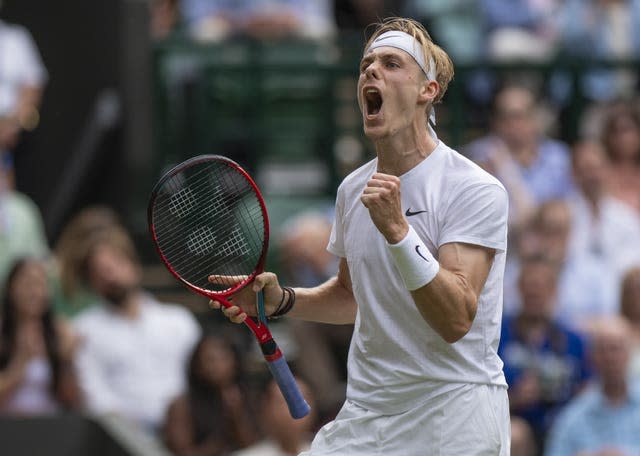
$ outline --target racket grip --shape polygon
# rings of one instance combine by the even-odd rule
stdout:
[[[267,360],[267,364],[281,391],[287,403],[291,416],[295,419],[300,419],[307,415],[310,411],[310,407],[302,395],[288,365],[283,354],[278,358],[271,361]]]

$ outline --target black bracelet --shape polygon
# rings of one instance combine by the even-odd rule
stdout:
[[[285,302],[285,290],[286,289],[282,288],[282,296],[281,300],[276,309],[272,314],[267,317],[267,318],[271,318],[275,317],[278,312],[280,312]]]
[[[295,291],[290,287],[283,287],[283,300],[280,304],[276,310],[269,318],[278,318],[288,313],[293,307],[295,303],[296,298]],[[283,306],[284,298],[284,292],[286,291],[288,295],[288,299],[286,301]]]

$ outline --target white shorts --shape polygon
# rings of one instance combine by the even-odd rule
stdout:
[[[505,387],[470,384],[466,384],[452,391],[434,398],[408,411],[394,415],[384,415],[367,410],[347,400],[335,420],[324,426],[315,437],[309,451],[303,452],[298,456],[373,456],[377,455],[396,456],[510,456],[510,426],[508,396]]]

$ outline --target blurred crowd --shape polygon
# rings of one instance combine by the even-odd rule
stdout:
[[[303,420],[293,420],[247,334],[206,313],[198,313],[180,303],[164,303],[143,287],[144,268],[131,235],[120,215],[108,207],[88,206],[72,216],[54,242],[46,238],[41,209],[16,185],[12,153],[23,134],[37,127],[39,104],[49,78],[36,45],[26,28],[0,20],[0,182],[0,414],[23,416],[76,412],[119,415],[158,438],[176,455],[289,455],[306,448],[315,429],[335,415],[344,399],[347,355],[352,328],[284,320],[272,324],[314,413]],[[566,75],[556,73],[544,91],[530,74],[493,82],[489,128],[459,150],[500,179],[510,194],[510,244],[505,276],[503,329],[500,348],[510,392],[513,455],[628,455],[640,453],[640,108],[637,70],[603,68],[588,72],[582,80],[590,104],[583,117],[578,139],[569,143],[553,136],[558,119],[547,103],[560,103],[568,96]],[[581,58],[623,59],[640,57],[640,0],[350,0],[150,0],[150,33],[159,40],[180,29],[199,41],[219,41],[238,37],[328,39],[347,29],[361,29],[384,15],[407,15],[420,19],[456,61],[526,59],[540,62],[561,54]],[[314,286],[334,274],[338,263],[325,249],[333,220],[331,210],[317,207],[290,218],[275,239],[285,283],[295,286]]]

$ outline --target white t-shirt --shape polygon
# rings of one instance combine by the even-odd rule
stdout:
[[[160,303],[147,294],[136,319],[125,318],[110,310],[106,304],[95,306],[81,313],[73,322],[82,342],[76,357],[77,372],[88,410],[94,413],[118,413],[144,424],[157,427],[163,422],[169,402],[184,391],[186,383],[186,366],[192,351],[200,336],[200,327],[191,312],[179,306]]]
[[[502,313],[502,291],[506,251],[508,199],[506,191],[499,181],[472,162],[441,142],[425,160],[400,177],[403,210],[412,215],[406,217],[434,256],[438,258],[438,248],[446,243],[461,242],[496,249],[496,255],[484,288],[479,298],[477,313],[471,328],[465,337],[453,344],[446,343],[423,319],[399,275],[382,234],[377,230],[360,198],[366,183],[377,168],[377,159],[365,164],[347,177],[338,189],[335,220],[328,248],[332,253],[347,259],[358,309],[349,355],[347,398],[364,408],[385,414],[400,413],[439,394],[449,391],[465,383],[474,383],[506,386],[501,361],[497,354]]]
[[[32,37],[28,30],[21,26],[7,23],[0,20],[0,117],[12,113],[16,108],[19,93],[22,87],[27,86],[35,87],[42,86],[47,82],[48,74]]]

